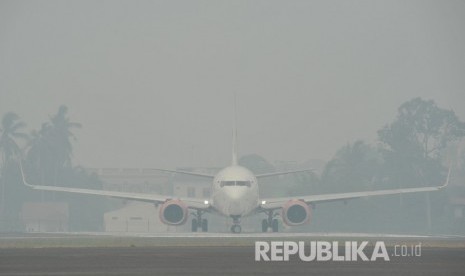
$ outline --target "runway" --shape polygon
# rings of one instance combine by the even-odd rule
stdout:
[[[254,257],[254,247],[231,246],[233,247],[148,247],[138,248],[130,247],[120,248],[116,247],[106,248],[64,248],[6,249],[0,251],[0,275],[406,275],[410,276],[421,275],[465,275],[465,250],[455,248],[425,248],[421,257],[401,257],[393,258],[389,261],[364,262],[360,261],[354,262],[303,262],[297,258],[291,258],[289,262],[255,262]]]
[[[465,248],[465,236],[441,235],[409,235],[373,233],[254,233],[243,233],[239,234],[223,233],[204,233],[200,232],[194,233],[120,233],[95,232],[79,233],[63,232],[65,233],[34,233],[4,234],[0,235],[0,249],[5,248],[39,248],[62,247],[128,247],[135,246],[139,247],[156,246],[253,246],[255,241],[268,240],[307,241],[311,240],[342,241],[348,240],[353,241],[361,240],[376,241],[380,240],[386,242],[386,245],[395,245],[399,243],[412,243],[421,241],[424,246],[435,247],[458,247]]]
[[[0,236],[0,275],[239,275],[401,275],[465,275],[465,238],[460,236],[403,235],[356,233],[246,233],[242,234],[204,233],[166,233],[162,234],[90,233],[37,233],[35,234],[12,234]],[[390,261],[378,260],[373,262],[317,261],[304,262],[296,255],[292,256],[288,262],[275,262],[255,261],[255,250],[254,245],[256,241],[337,241],[340,245],[347,241],[364,241],[370,241],[371,247],[374,241],[384,241],[391,256]],[[394,246],[417,244],[422,243],[422,256],[392,256]]]

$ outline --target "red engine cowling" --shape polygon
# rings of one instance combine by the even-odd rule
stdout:
[[[180,225],[184,224],[187,220],[188,216],[188,209],[184,202],[177,200],[168,200],[160,206],[159,211],[159,217],[162,222],[168,225]]]
[[[293,199],[288,201],[282,208],[282,218],[284,223],[289,226],[295,226],[304,224],[310,222],[311,212],[311,208],[304,202],[300,200]]]

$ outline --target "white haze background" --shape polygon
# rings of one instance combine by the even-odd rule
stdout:
[[[440,107],[453,109],[461,120],[465,120],[465,1],[0,1],[0,114],[13,111],[19,114],[30,130],[37,129],[63,104],[68,106],[71,120],[83,123],[83,128],[75,131],[78,139],[74,146],[74,163],[90,167],[142,167],[221,166],[229,164],[230,156],[233,92],[238,96],[238,133],[240,154],[257,153],[272,161],[283,160],[300,162],[313,158],[330,159],[337,149],[349,142],[359,139],[376,142],[376,131],[394,119],[399,105],[415,96],[435,100]]]

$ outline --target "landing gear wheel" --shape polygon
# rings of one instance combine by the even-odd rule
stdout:
[[[233,225],[231,228],[231,232],[236,233],[240,233],[241,231],[241,226],[239,225]]]
[[[268,230],[268,223],[267,219],[263,219],[262,222],[262,232],[267,232]]]
[[[278,221],[277,219],[273,219],[272,222],[271,227],[273,232],[278,232]]]
[[[269,229],[270,227],[272,232],[278,232],[278,220],[272,218],[276,216],[272,210],[268,211],[266,211],[267,217],[267,219],[263,219],[262,222],[262,230],[263,232],[267,232]]]
[[[192,232],[197,232],[198,227],[198,223],[197,219],[193,218],[195,219],[192,219],[192,226],[191,228]]]
[[[208,232],[208,223],[207,219],[202,219],[201,228],[202,228],[202,232]]]

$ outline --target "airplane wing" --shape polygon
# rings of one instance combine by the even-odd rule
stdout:
[[[260,174],[255,175],[257,179],[262,178],[268,177],[281,175],[290,174],[301,172],[304,172],[313,171],[313,169],[300,169],[302,170],[285,171],[280,172],[276,172]]]
[[[27,183],[25,175],[23,171],[22,165],[20,165],[24,185],[33,189],[38,190],[73,193],[92,195],[113,197],[114,198],[124,199],[138,201],[156,203],[163,203],[169,200],[174,199],[178,199],[182,201],[186,204],[188,208],[205,210],[210,207],[209,201],[204,200],[200,199],[188,198],[182,198],[162,195],[154,194],[130,193],[124,192],[103,190],[87,189],[75,188],[52,186],[34,185]]]
[[[448,185],[450,176],[450,168],[448,174],[446,181],[442,186],[430,187],[411,188],[395,189],[388,190],[366,191],[359,192],[341,193],[313,195],[290,197],[263,199],[262,198],[260,206],[263,209],[268,210],[273,209],[277,209],[281,208],[284,204],[290,200],[295,199],[303,201],[308,204],[325,202],[334,201],[346,200],[364,197],[400,194],[410,193],[423,192],[437,191],[444,188]]]
[[[176,173],[188,175],[194,176],[207,178],[212,179],[216,176],[208,174],[194,172],[184,171],[175,170],[161,169],[153,169],[153,170],[165,172],[172,173]]]

